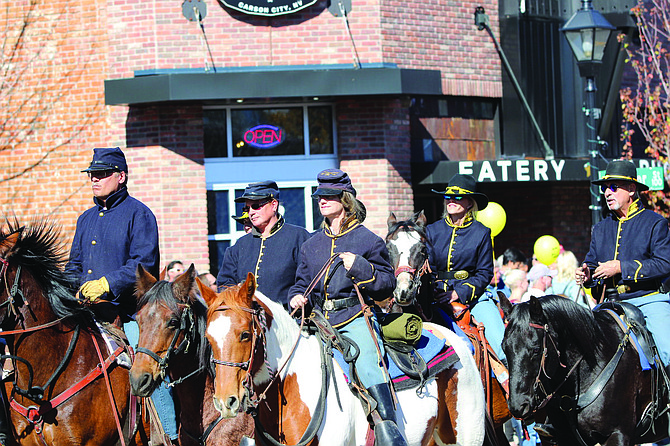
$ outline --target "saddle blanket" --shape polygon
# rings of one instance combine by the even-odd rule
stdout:
[[[446,345],[446,340],[438,337],[424,328],[421,337],[415,347],[417,351],[425,361],[429,372],[429,377],[444,369],[449,367],[459,360],[458,356],[451,345]],[[414,387],[419,385],[419,381],[411,378],[403,373],[394,362],[389,360],[389,356],[385,355],[385,361],[391,378],[397,390]],[[349,380],[349,365],[338,350],[333,350],[334,358]]]

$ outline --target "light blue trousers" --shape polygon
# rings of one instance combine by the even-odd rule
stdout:
[[[178,431],[174,401],[172,395],[172,389],[167,387],[168,378],[166,376],[166,380],[155,389],[151,397],[166,435],[172,440],[178,439]],[[136,321],[131,321],[124,324],[124,330],[131,346],[136,350],[139,339],[139,327]]]
[[[375,343],[376,342],[380,349],[383,358],[385,350],[381,338],[379,325],[374,314],[371,321],[376,335],[374,341],[363,316],[356,318],[344,326],[338,328],[341,334],[350,338],[359,346],[360,353],[356,361],[356,369],[362,384],[365,388],[369,388],[375,385],[387,382],[387,377],[382,366]]]
[[[658,349],[659,355],[662,363],[666,366],[670,365],[670,294],[656,294],[625,300],[625,302],[631,303],[639,308],[645,316],[646,326],[651,333]]]
[[[485,292],[474,304],[470,306],[470,310],[473,317],[485,326],[484,334],[487,340],[500,360],[506,361],[506,357],[502,349],[502,344],[505,328],[504,324],[495,300]]]

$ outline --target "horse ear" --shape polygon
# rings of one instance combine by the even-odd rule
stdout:
[[[500,307],[503,312],[505,319],[509,319],[509,315],[510,315],[513,309],[513,305],[512,304],[504,293],[500,291],[497,292],[499,300],[500,306]]]
[[[195,282],[199,290],[201,295],[209,307],[217,298],[217,293],[208,286],[203,283],[198,277],[195,277]]]
[[[389,231],[390,231],[392,227],[396,224],[397,220],[397,219],[394,213],[392,211],[387,219],[387,226]]]
[[[544,315],[542,310],[542,306],[539,300],[535,296],[531,296],[529,301],[530,316],[532,320],[537,322],[544,323]]]
[[[427,223],[427,220],[423,209],[421,211],[416,214],[415,213],[414,219],[415,223],[419,226],[421,227],[425,227]]]
[[[246,303],[249,307],[250,306],[254,296],[256,289],[256,282],[254,273],[249,272],[245,281],[241,286],[240,290],[238,294]]]
[[[158,281],[139,263],[136,270],[136,294],[138,297],[143,295]]]
[[[194,282],[194,280],[197,274],[195,267],[193,263],[191,263],[190,267],[183,273],[178,276],[174,281],[172,285],[173,295],[180,301],[186,303],[189,301],[189,296],[191,292]]]
[[[167,267],[164,267],[159,274],[159,276],[158,280],[165,280],[167,269]]]
[[[8,235],[5,239],[0,242],[0,257],[7,259],[11,256],[11,254],[16,246],[16,245],[20,238],[21,233],[20,230]]]

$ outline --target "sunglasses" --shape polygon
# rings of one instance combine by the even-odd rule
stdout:
[[[109,177],[116,172],[113,170],[105,170],[103,171],[92,171],[88,172],[88,177],[91,179],[95,178],[98,179],[104,179]]]
[[[605,193],[607,189],[611,190],[613,192],[617,192],[618,189],[623,187],[616,184],[612,183],[613,184],[605,185],[607,184],[602,184],[600,187],[602,193]]]
[[[443,195],[443,196],[445,200],[451,200],[460,201],[464,199],[466,197],[461,196],[445,195],[447,194]]]
[[[250,204],[249,207],[254,210],[258,210],[265,206],[267,204],[271,202],[273,200],[266,200],[266,201],[255,203]]]

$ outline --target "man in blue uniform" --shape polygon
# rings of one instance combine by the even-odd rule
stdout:
[[[128,169],[124,153],[118,148],[95,148],[92,162],[88,168],[82,171],[88,173],[94,197],[94,206],[86,211],[78,218],[69,260],[65,269],[79,278],[79,297],[90,306],[99,321],[123,325],[131,345],[136,346],[139,336],[137,325],[132,319],[137,307],[134,295],[135,275],[138,264],[157,277],[160,262],[157,221],[151,210],[138,200],[130,196],[127,189]],[[173,441],[178,438],[174,405],[167,387],[160,386],[152,396],[166,433]]]
[[[583,264],[576,272],[576,283],[588,287],[594,287],[593,296],[599,300],[606,289],[607,297],[625,301],[638,307],[645,316],[646,324],[656,343],[661,360],[666,367],[670,364],[670,299],[664,283],[670,275],[670,243],[668,223],[661,215],[643,208],[637,192],[648,190],[647,186],[637,181],[636,165],[626,160],[616,160],[609,163],[604,177],[592,183],[600,185],[611,214],[593,227],[590,248]]]
[[[311,236],[305,229],[286,223],[283,217],[278,212],[279,189],[274,181],[270,180],[249,184],[242,195],[234,200],[238,202],[244,202],[248,212],[248,217],[253,227],[250,232],[239,239],[235,245],[226,250],[217,279],[217,286],[220,291],[224,287],[235,285],[244,281],[248,272],[254,273],[258,286],[258,290],[273,300],[283,304],[288,310],[288,290],[293,283],[299,259],[300,245]]]

